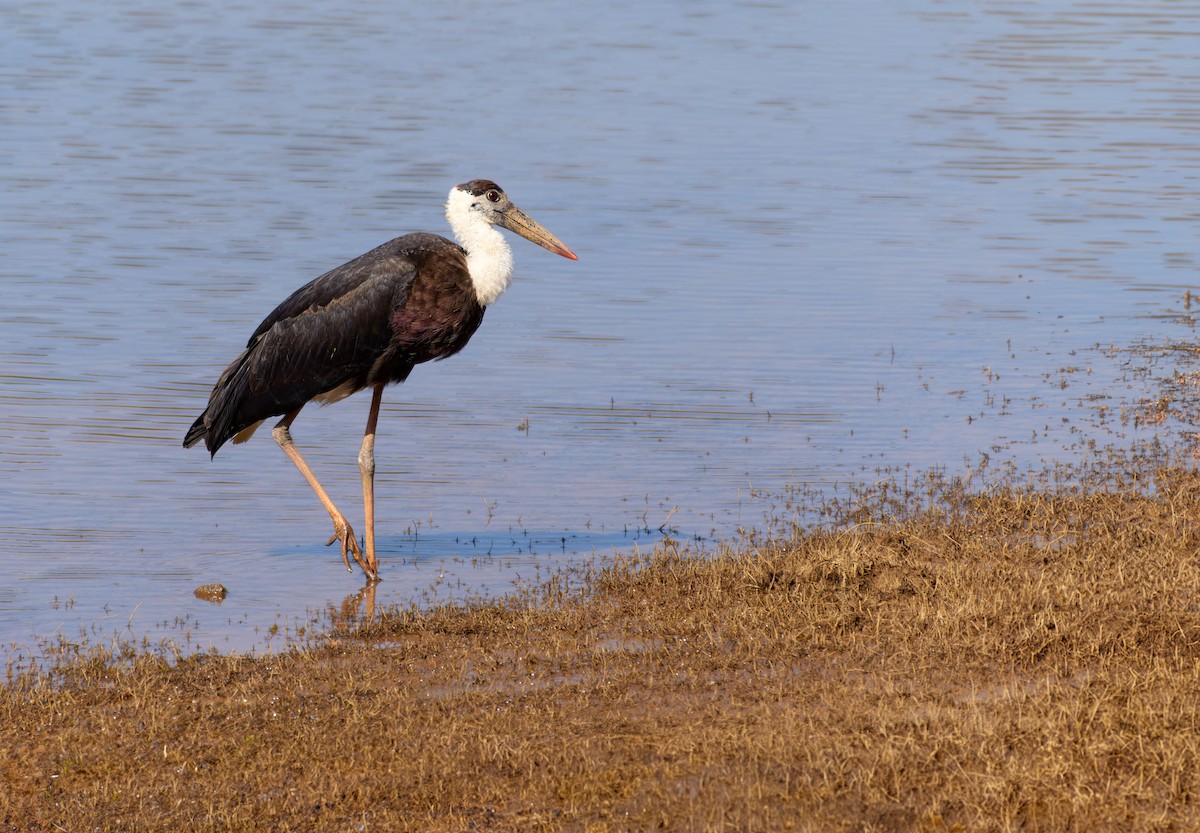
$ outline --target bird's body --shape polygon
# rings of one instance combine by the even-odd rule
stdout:
[[[471,281],[463,248],[434,234],[416,233],[397,238],[321,276],[294,292],[263,320],[248,341],[245,351],[230,365],[215,386],[207,411],[194,423],[184,443],[190,446],[202,438],[212,455],[231,437],[244,442],[262,420],[295,410],[312,400],[330,403],[374,385],[403,382],[416,364],[449,356],[461,350],[482,322],[484,312]]]
[[[316,491],[335,523],[334,540],[341,540],[344,561],[351,550],[370,580],[376,578],[373,538],[373,442],[381,392],[386,385],[404,381],[416,365],[459,353],[480,325],[486,308],[507,288],[512,272],[511,249],[492,224],[500,224],[565,257],[577,259],[569,249],[513,205],[494,182],[478,179],[452,189],[446,215],[460,244],[433,234],[415,233],[396,238],[319,277],[294,292],[260,323],[242,352],[218,378],[207,407],[188,432],[183,444],[189,447],[203,440],[212,455],[229,439],[244,442],[264,419],[284,415],[273,434]],[[369,387],[375,391],[360,459],[367,515],[367,558],[363,559],[348,523],[333,505],[292,444],[289,426],[308,401],[333,402]]]

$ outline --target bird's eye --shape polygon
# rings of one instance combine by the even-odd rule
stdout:
[[[500,197],[499,193],[495,190],[489,190],[486,194],[487,200],[494,203],[499,201]]]

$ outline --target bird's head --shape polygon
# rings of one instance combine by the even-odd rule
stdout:
[[[489,180],[479,179],[458,185],[451,190],[446,208],[447,218],[459,237],[465,239],[470,237],[469,229],[485,224],[489,226],[498,225],[519,235],[558,255],[574,260],[579,259],[572,251],[546,229],[513,204],[501,187]]]

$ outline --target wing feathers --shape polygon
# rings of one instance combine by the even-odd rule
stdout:
[[[207,409],[188,432],[184,445],[191,446],[203,439],[211,454],[237,433],[268,417],[291,412],[322,393],[341,387],[351,392],[365,386],[372,365],[388,350],[392,337],[391,320],[395,310],[403,305],[416,270],[411,258],[381,252],[382,247],[312,281],[280,304],[258,327],[242,354],[224,371],[213,390]]]
[[[416,234],[396,239],[321,276],[297,290],[272,311],[255,330],[242,354],[223,372],[210,397],[208,407],[187,433],[184,444],[191,447],[202,439],[212,454],[231,437],[271,416],[290,413],[316,397],[332,401],[381,381],[403,381],[414,364],[458,352],[482,319],[482,309],[475,300],[463,249],[436,235]],[[422,300],[410,303],[414,290]]]

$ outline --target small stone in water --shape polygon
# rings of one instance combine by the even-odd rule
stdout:
[[[227,589],[221,583],[212,583],[199,586],[194,591],[194,595],[198,598],[216,604],[221,604],[227,595]]]

